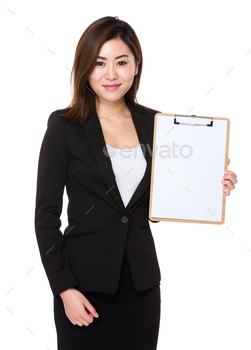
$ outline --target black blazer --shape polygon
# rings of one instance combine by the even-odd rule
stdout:
[[[119,280],[123,254],[126,247],[135,289],[140,292],[159,284],[161,279],[160,271],[153,238],[149,223],[149,202],[154,118],[154,116],[159,111],[136,107],[126,100],[127,105],[130,110],[142,150],[147,162],[145,174],[126,207],[124,205],[115,178],[99,119],[96,112],[81,128],[80,123],[75,124],[58,115],[68,109],[56,110],[50,114],[40,151],[38,165],[35,216],[35,230],[41,258],[54,296],[71,287],[84,291],[102,292],[112,294],[116,291]],[[65,185],[69,201],[67,209],[69,225],[65,229],[63,235],[60,230],[63,195]]]

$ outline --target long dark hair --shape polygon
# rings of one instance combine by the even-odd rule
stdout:
[[[97,57],[102,46],[107,41],[116,38],[120,38],[129,47],[135,58],[135,64],[140,60],[138,68],[138,73],[134,76],[134,80],[132,85],[125,95],[125,97],[132,105],[145,108],[149,110],[150,108],[139,104],[137,101],[136,96],[139,86],[143,62],[142,52],[140,43],[134,31],[129,24],[113,16],[106,16],[95,21],[89,25],[82,35],[77,45],[75,55],[73,67],[70,81],[72,85],[72,77],[74,76],[74,85],[72,101],[66,108],[70,108],[68,112],[59,114],[74,123],[80,122],[82,125],[93,116],[96,110],[95,96],[88,82],[89,77],[96,64]]]

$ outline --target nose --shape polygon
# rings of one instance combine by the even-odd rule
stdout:
[[[107,65],[105,74],[105,78],[108,80],[114,80],[118,78],[118,75],[116,70],[116,66],[112,63],[108,64]]]

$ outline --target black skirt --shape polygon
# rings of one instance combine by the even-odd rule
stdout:
[[[99,315],[98,319],[94,317],[93,322],[86,326],[73,325],[66,315],[64,309],[63,302],[60,296],[54,297],[54,317],[57,334],[57,340],[58,350],[144,350],[156,350],[159,331],[161,303],[160,286],[159,284],[143,292],[137,292],[134,288],[128,259],[126,249],[125,250],[120,279],[118,288],[115,294],[110,294],[85,291],[81,291],[84,295],[95,308]]]

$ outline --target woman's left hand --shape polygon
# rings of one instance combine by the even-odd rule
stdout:
[[[237,177],[237,175],[233,172],[229,170],[225,170],[224,173],[223,180],[220,182],[224,185],[225,185],[222,189],[226,194],[226,196],[229,196],[231,190],[235,189],[234,183],[235,185],[238,182]],[[230,162],[230,159],[228,159],[228,166]]]

